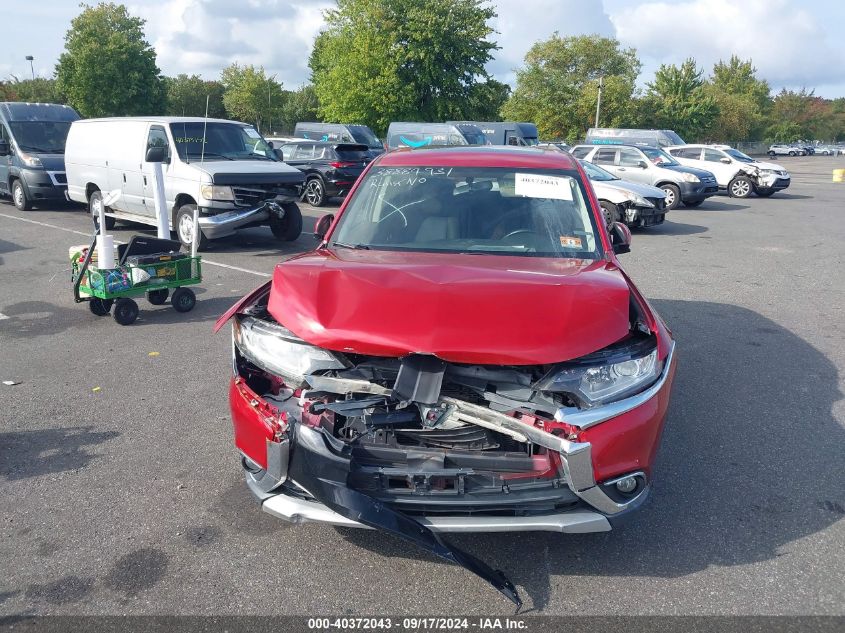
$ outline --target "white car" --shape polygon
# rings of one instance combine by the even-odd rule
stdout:
[[[806,150],[794,146],[781,144],[772,144],[767,152],[769,156],[782,155],[796,156],[799,155],[806,155]]]
[[[667,211],[664,192],[658,187],[625,181],[605,170],[585,160],[578,160],[589,178],[601,207],[607,224],[618,221],[622,222],[630,227],[641,227],[658,225],[664,222]]]
[[[683,165],[706,169],[715,175],[720,189],[725,190],[733,197],[742,198],[747,197],[753,192],[762,197],[767,197],[776,192],[788,188],[791,182],[791,177],[788,171],[778,164],[758,161],[727,145],[686,144],[688,145],[666,147],[666,151]]]

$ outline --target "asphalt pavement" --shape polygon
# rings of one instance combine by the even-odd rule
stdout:
[[[205,274],[195,310],[187,315],[141,302],[141,319],[127,328],[72,302],[67,247],[90,242],[90,220],[79,208],[20,210],[0,202],[0,382],[0,404],[0,615],[35,614],[370,614],[512,614],[512,605],[474,575],[381,533],[312,525],[293,527],[262,513],[244,484],[233,443],[225,392],[230,370],[229,330],[212,335],[213,321],[240,296],[265,281],[278,261],[315,245],[310,234],[291,244],[278,243],[266,228],[246,230],[204,252]],[[625,529],[594,535],[517,534],[452,537],[457,544],[508,574],[523,596],[528,614],[845,614],[845,400],[845,185],[831,183],[831,169],[845,166],[845,157],[780,158],[793,174],[793,186],[769,199],[714,197],[696,209],[672,211],[665,225],[635,232],[631,253],[622,256],[623,265],[675,333],[680,363],[649,504]],[[306,227],[337,206],[324,209],[304,207]],[[124,240],[149,228],[117,225],[116,239]]]

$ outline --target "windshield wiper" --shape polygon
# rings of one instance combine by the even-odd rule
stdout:
[[[369,245],[361,244],[355,244],[353,245],[335,241],[337,242],[332,242],[332,246],[349,249],[356,250],[371,250]]]
[[[197,152],[189,152],[186,154],[190,155],[204,157],[218,157],[227,160],[232,161],[236,159],[220,154],[206,151],[204,154]]]
[[[27,146],[23,146],[22,148],[24,151],[40,153],[64,153],[64,150],[56,148],[46,148]]]

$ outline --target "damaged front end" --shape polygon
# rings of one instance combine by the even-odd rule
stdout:
[[[648,498],[650,466],[663,424],[674,369],[671,338],[660,338],[647,326],[633,294],[631,301],[631,331],[622,341],[585,357],[554,365],[498,366],[450,363],[430,355],[412,354],[397,358],[338,353],[310,345],[286,329],[267,311],[268,286],[222,317],[218,325],[233,316],[233,379],[229,392],[237,446],[241,453],[249,485],[267,512],[296,523],[312,521],[385,530],[470,569],[520,605],[514,586],[501,574],[474,557],[442,541],[440,533],[539,531],[577,533],[605,531]]]

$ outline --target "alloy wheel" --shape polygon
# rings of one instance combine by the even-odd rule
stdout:
[[[740,180],[733,183],[731,187],[731,192],[733,196],[739,198],[743,198],[749,195],[750,191],[750,184],[744,180]]]

